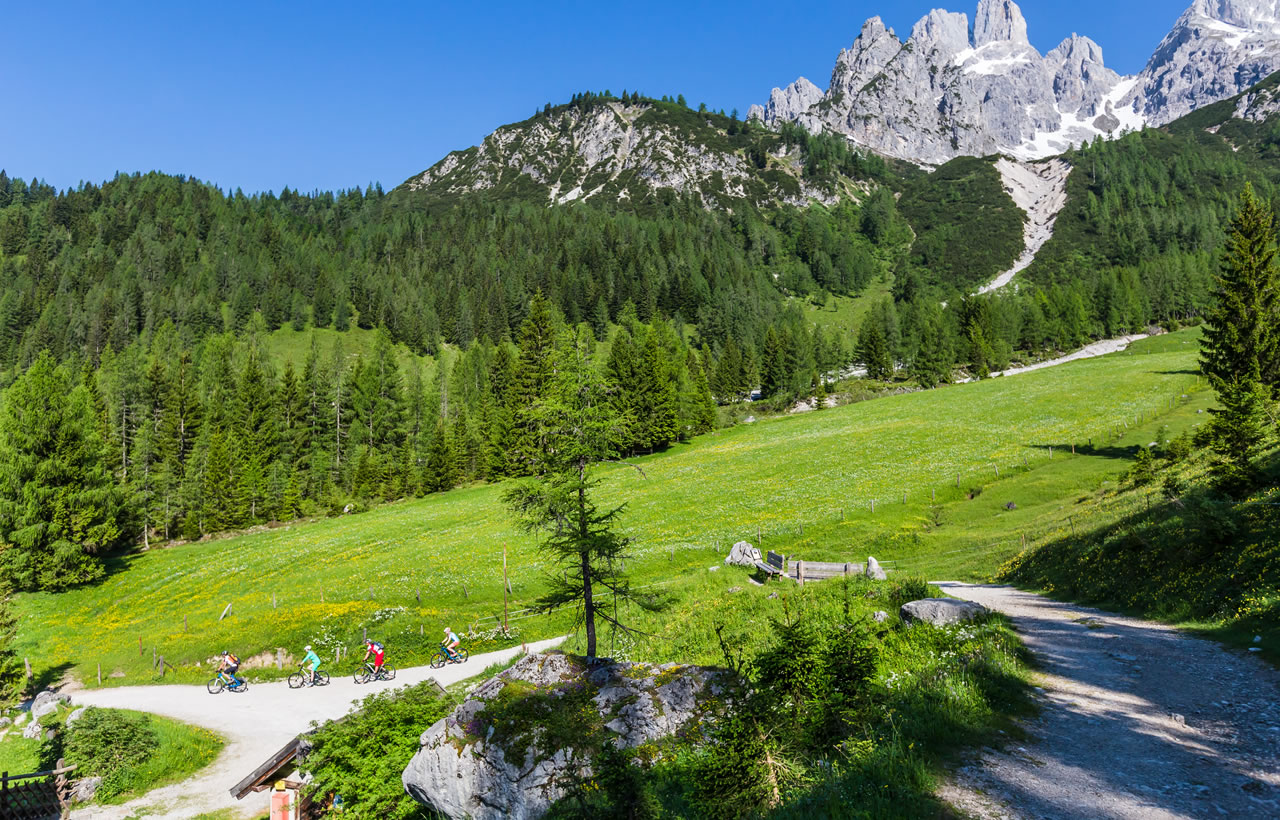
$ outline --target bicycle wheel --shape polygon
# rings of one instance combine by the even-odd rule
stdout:
[[[288,684],[289,688],[294,689],[301,688],[304,682],[304,678],[303,674],[299,672],[294,672],[288,678]]]
[[[368,667],[362,667],[354,672],[353,677],[355,684],[363,684],[368,682],[370,678],[370,672]]]
[[[440,669],[446,664],[447,660],[445,655],[442,651],[435,654],[430,661],[430,666],[434,669]]]
[[[241,679],[239,682],[228,687],[229,692],[242,693],[248,690],[248,684],[247,680]]]
[[[318,686],[324,686],[330,684],[330,677],[328,673],[324,671],[316,671],[314,679],[314,684]]]
[[[467,650],[463,648],[458,648],[455,652],[459,659],[455,662],[461,663],[465,663],[469,658],[469,654]]]
[[[380,671],[378,676],[380,680],[386,681],[395,680],[396,671],[394,667],[389,665],[384,665]]]
[[[216,677],[207,683],[207,689],[210,694],[217,694],[223,691],[225,685],[221,678]]]

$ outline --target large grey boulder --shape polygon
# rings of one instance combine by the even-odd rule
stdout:
[[[618,746],[631,747],[670,736],[691,721],[702,719],[710,708],[710,696],[721,691],[716,680],[721,671],[692,666],[631,664],[608,662],[589,668],[582,658],[554,652],[525,657],[513,667],[477,687],[464,703],[421,735],[420,748],[403,772],[402,783],[413,798],[450,818],[482,820],[538,818],[565,793],[577,777],[590,773],[592,748],[545,737],[545,727],[533,723],[526,727],[497,719],[497,702],[510,703],[512,698],[566,699],[564,708],[578,708],[585,701]]]
[[[734,565],[748,567],[754,567],[761,559],[761,552],[747,541],[739,541],[733,545],[729,554],[724,560],[725,565]]]
[[[27,739],[39,739],[42,735],[43,729],[38,719],[33,719],[25,728],[23,731],[23,737]]]
[[[102,782],[102,778],[97,776],[80,779],[74,783],[71,795],[71,801],[75,803],[82,803],[91,801],[95,795]]]
[[[886,580],[888,576],[875,558],[869,556],[865,570],[865,576],[874,580]]]
[[[80,707],[71,712],[71,713],[67,718],[64,725],[69,728],[83,716],[87,707]]]
[[[946,598],[931,598],[913,601],[902,605],[900,609],[900,616],[904,622],[910,624],[921,622],[942,626],[966,622],[987,614],[989,610],[982,605],[975,602]]]
[[[45,689],[36,695],[31,704],[30,711],[36,718],[51,713],[56,710],[59,703],[65,703],[70,701],[70,697],[64,694],[60,694],[52,690]]]

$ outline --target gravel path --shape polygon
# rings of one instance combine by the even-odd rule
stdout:
[[[936,584],[951,596],[976,601],[1006,614],[1039,663],[1041,713],[1025,725],[1029,737],[999,750],[988,749],[960,769],[939,795],[965,814],[980,818],[1280,818],[1280,672],[1253,655],[1193,636],[1166,625],[1059,602],[1009,587],[943,582]]]
[[[121,806],[89,806],[72,811],[71,820],[124,820],[138,814],[150,820],[186,820],[204,812],[229,809],[235,816],[254,817],[267,810],[263,795],[252,795],[239,802],[230,796],[230,789],[271,755],[314,722],[337,718],[347,714],[359,700],[375,691],[419,683],[431,677],[446,686],[481,673],[487,666],[513,659],[522,650],[515,648],[472,656],[464,665],[449,665],[437,671],[425,666],[399,670],[395,682],[356,685],[350,676],[334,676],[329,686],[291,691],[285,682],[251,685],[247,692],[210,695],[204,686],[168,685],[82,690],[72,694],[73,704],[133,709],[158,714],[218,731],[228,740],[223,752],[215,761],[187,782],[161,788]],[[527,645],[530,652],[539,652],[557,645],[562,639],[558,638]]]

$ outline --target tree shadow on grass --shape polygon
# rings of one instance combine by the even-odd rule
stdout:
[[[28,683],[28,694],[32,696],[36,694],[59,684],[65,675],[74,665],[69,662],[64,662],[59,664],[33,671],[33,677]]]
[[[1076,443],[1074,455],[1099,457],[1111,459],[1132,459],[1140,448],[1138,445],[1100,444],[1080,444]],[[1047,452],[1048,448],[1052,448],[1055,460],[1061,454],[1066,457],[1072,457],[1072,443],[1059,443],[1037,443],[1025,445],[1027,449],[1039,453]]]

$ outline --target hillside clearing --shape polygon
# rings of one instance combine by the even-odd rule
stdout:
[[[600,492],[603,503],[628,503],[622,525],[636,541],[635,562],[627,567],[638,584],[656,583],[718,563],[730,544],[744,538],[812,560],[876,556],[928,566],[932,555],[956,552],[937,567],[988,572],[1017,545],[1008,528],[1033,524],[1033,510],[1056,512],[1066,494],[1089,488],[1117,465],[1111,443],[1172,409],[1194,415],[1194,346],[1150,354],[1142,342],[1126,353],[1073,363],[1012,379],[998,379],[893,397],[730,429],[640,460],[648,479],[622,468],[606,472]],[[492,629],[503,615],[502,573],[504,544],[508,552],[512,623],[526,640],[563,633],[569,617],[530,617],[523,610],[541,589],[541,557],[533,544],[515,531],[500,504],[500,487],[478,486],[378,508],[368,513],[288,526],[221,540],[156,549],[116,559],[103,583],[63,593],[21,595],[16,604],[21,623],[18,649],[48,681],[70,672],[87,684],[116,684],[159,681],[152,657],[162,656],[171,668],[164,680],[196,683],[208,676],[204,661],[225,647],[248,659],[265,652],[249,675],[276,677],[276,648],[296,654],[306,642],[331,659],[337,647],[353,645],[366,630],[391,644],[403,665],[426,659],[443,627]],[[1027,481],[1017,512],[1002,509],[1006,499],[991,496],[946,508],[996,479]],[[1086,472],[1036,486],[1039,468],[1067,454],[1074,443],[1082,453],[1070,468]],[[971,524],[935,526],[938,513],[954,522],[973,516]],[[999,540],[999,556],[974,551]]]

